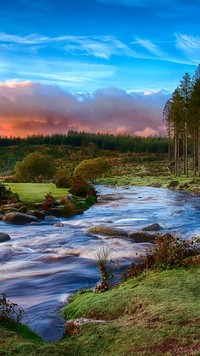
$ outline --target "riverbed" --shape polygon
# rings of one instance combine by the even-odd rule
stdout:
[[[148,187],[113,188],[101,186],[96,186],[99,195],[98,202],[83,214],[67,219],[59,219],[47,216],[43,222],[33,223],[21,226],[7,224],[0,221],[0,231],[8,233],[11,237],[10,241],[0,244],[0,292],[5,292],[11,301],[19,304],[26,312],[23,322],[27,324],[37,333],[46,340],[51,341],[59,340],[63,336],[65,322],[61,315],[60,310],[67,302],[69,296],[78,290],[84,288],[92,288],[101,280],[95,261],[97,252],[104,246],[110,251],[110,256],[115,262],[119,262],[123,269],[140,256],[144,256],[150,245],[146,243],[136,244],[126,238],[111,238],[99,236],[92,236],[86,232],[89,227],[102,225],[111,228],[118,228],[130,232],[138,231],[142,228],[153,223],[158,223],[167,231],[185,238],[190,238],[200,235],[200,196],[193,193]],[[56,226],[60,221],[63,226]]]

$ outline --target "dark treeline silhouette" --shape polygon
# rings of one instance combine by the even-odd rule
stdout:
[[[0,137],[0,147],[16,146],[17,145],[21,146],[36,145],[69,145],[73,147],[89,147],[93,145],[98,149],[109,150],[114,150],[122,152],[149,153],[167,153],[168,147],[168,143],[166,137],[142,137],[126,135],[119,135],[96,133],[79,132],[70,130],[67,134],[39,135],[32,135],[25,138],[15,137]]]

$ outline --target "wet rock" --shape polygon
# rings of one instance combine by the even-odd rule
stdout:
[[[4,216],[3,221],[8,223],[13,224],[21,225],[33,222],[37,222],[39,220],[34,216],[18,212],[11,212],[9,213],[8,213]]]
[[[29,213],[27,214],[34,216],[39,220],[44,220],[45,218],[45,213],[44,213],[40,211],[35,210],[31,210],[27,212]]]
[[[54,207],[50,209],[49,210],[50,215],[52,215],[56,217],[61,217],[62,215],[62,208],[60,207]]]
[[[126,231],[118,229],[112,229],[107,227],[101,226],[95,226],[88,228],[87,232],[91,234],[98,235],[110,236],[115,237],[128,237],[128,233]]]
[[[0,232],[0,243],[8,241],[11,239],[9,235],[6,233]]]
[[[135,243],[142,243],[146,242],[151,243],[155,243],[155,241],[158,237],[159,236],[155,234],[151,234],[144,232],[133,232],[129,233],[128,237]]]
[[[108,323],[108,321],[102,320],[96,320],[92,319],[80,318],[81,319],[76,319],[67,321],[65,327],[65,335],[67,336],[71,336],[79,334],[81,331],[81,327],[86,324],[88,323],[103,324]]]
[[[26,206],[22,206],[17,210],[22,213],[27,213],[27,207]]]
[[[2,214],[0,214],[0,221],[3,219],[4,215]]]
[[[141,229],[141,231],[159,231],[164,229],[157,223],[153,223],[155,224],[152,224]]]
[[[62,227],[66,226],[62,223],[60,222],[55,224],[52,226],[58,227]]]

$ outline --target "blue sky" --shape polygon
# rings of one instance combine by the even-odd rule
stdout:
[[[0,12],[0,72],[1,98],[6,89],[14,87],[16,98],[23,86],[24,96],[27,89],[37,94],[38,82],[43,86],[43,90],[49,91],[55,85],[61,89],[62,93],[73,94],[80,106],[80,100],[76,93],[88,92],[92,93],[103,88],[117,88],[128,93],[157,93],[162,91],[163,95],[173,91],[186,71],[193,75],[200,60],[200,1],[168,0],[78,0],[59,0],[55,1],[43,0],[9,0],[1,1]],[[138,130],[128,128],[122,121],[120,126],[132,133]],[[160,103],[160,113],[165,97]],[[5,128],[0,125],[3,133]],[[153,131],[157,128],[152,126]],[[87,100],[82,97],[82,101]]]

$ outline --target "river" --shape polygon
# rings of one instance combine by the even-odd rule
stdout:
[[[7,224],[0,221],[0,231],[8,233],[11,237],[11,241],[0,244],[0,293],[5,292],[9,300],[19,304],[26,312],[23,322],[27,324],[37,333],[47,341],[57,341],[63,336],[65,322],[61,315],[60,310],[66,303],[68,297],[79,289],[93,287],[99,282],[100,276],[95,264],[95,252],[105,246],[112,252],[112,258],[123,267],[129,264],[138,256],[144,256],[149,243],[135,244],[127,239],[117,238],[113,239],[97,236],[90,236],[87,232],[87,228],[91,226],[102,225],[113,228],[118,228],[128,231],[138,231],[143,227],[153,223],[158,223],[163,226],[165,230],[177,233],[185,238],[189,238],[200,235],[200,196],[186,192],[147,187],[113,188],[101,186],[95,186],[99,193],[98,203],[82,214],[69,219],[57,219],[49,216],[42,222],[29,224],[21,226]],[[58,222],[63,222],[63,227],[54,226]]]

